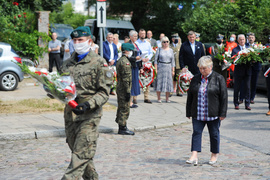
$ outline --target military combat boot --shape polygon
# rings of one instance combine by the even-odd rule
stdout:
[[[120,126],[119,124],[119,127],[118,134],[125,135],[135,135],[135,133],[134,132],[129,130],[126,126]]]

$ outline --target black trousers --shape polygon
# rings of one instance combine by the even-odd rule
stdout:
[[[52,72],[54,63],[55,63],[58,73],[60,71],[61,61],[60,53],[49,53],[49,72]]]
[[[233,98],[234,104],[235,106],[239,106],[239,94],[242,83],[242,81],[245,89],[246,89],[245,98],[245,106],[249,107],[250,105],[250,88],[251,74],[247,73],[244,71],[239,71],[236,66],[235,68],[234,75],[234,100]]]

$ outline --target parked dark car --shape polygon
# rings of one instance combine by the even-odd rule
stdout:
[[[12,91],[16,89],[18,85],[18,83],[22,81],[24,79],[24,75],[21,69],[16,63],[21,63],[21,59],[14,50],[11,46],[11,45],[6,43],[0,42],[0,89],[4,91]]]
[[[257,89],[263,90],[267,90],[266,79],[264,75],[264,74],[270,66],[268,65],[262,65],[262,68],[259,74],[258,80],[257,83]],[[268,75],[270,75],[269,73]]]

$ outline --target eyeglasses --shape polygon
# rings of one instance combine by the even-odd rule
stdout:
[[[163,41],[163,43],[168,43],[168,41]]]

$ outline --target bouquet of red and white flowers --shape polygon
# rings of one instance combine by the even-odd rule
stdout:
[[[59,75],[58,73],[54,72],[49,73],[45,68],[39,69],[41,68],[29,67],[24,64],[19,64],[23,72],[28,74],[42,84],[43,84],[43,87],[47,93],[57,99],[66,104],[67,104],[73,108],[74,108],[78,105],[76,101],[74,100],[76,97],[76,89],[74,81],[72,77],[67,75]]]
[[[116,66],[108,66],[111,71],[113,74],[113,81],[112,88],[116,88],[117,82],[117,75]]]
[[[244,49],[240,51],[239,51],[236,55],[232,56],[233,63],[236,64],[250,64],[256,62],[260,62],[262,63],[263,61],[261,57],[259,56],[260,52],[260,50],[252,48],[252,47]]]
[[[152,55],[151,61],[153,62],[155,59],[156,52],[158,48],[157,46],[153,46],[152,49],[153,57]]]
[[[144,63],[143,67],[143,71],[145,72],[139,74],[139,83],[143,90],[144,91],[146,90],[146,86],[147,87],[154,81],[155,75],[156,74],[154,69],[152,63]]]
[[[189,70],[185,71],[181,71],[181,72],[178,77],[178,86],[181,93],[183,94],[188,91],[191,80],[194,76]]]

